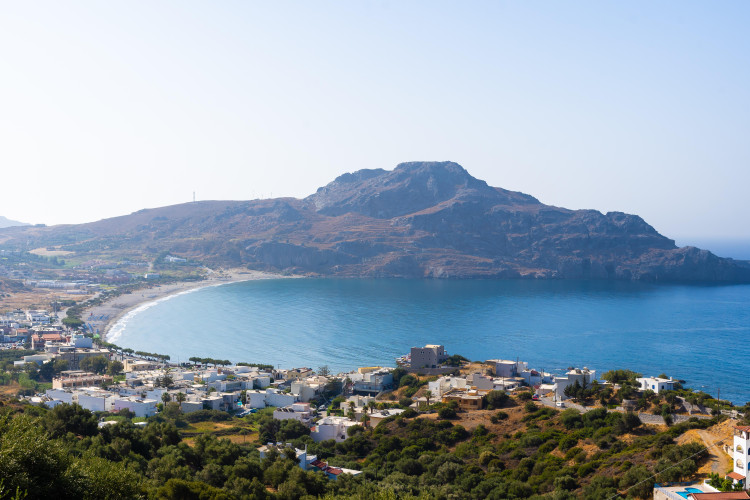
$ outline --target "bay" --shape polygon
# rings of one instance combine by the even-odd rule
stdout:
[[[457,353],[475,361],[496,358],[527,360],[533,368],[559,373],[571,366],[595,368],[599,374],[609,369],[626,368],[648,375],[666,374],[686,380],[688,386],[743,404],[750,399],[745,348],[750,340],[750,285],[706,286],[594,281],[331,279],[272,279],[228,284],[204,288],[148,304],[127,315],[113,327],[110,341],[124,347],[170,355],[173,361],[185,361],[192,356],[265,363],[287,367],[328,365],[335,372],[376,365],[394,366],[395,358],[408,352],[410,347],[442,343],[451,354]]]

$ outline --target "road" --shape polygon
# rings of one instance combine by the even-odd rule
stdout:
[[[585,413],[595,408],[589,407],[585,407],[579,404],[574,403],[570,400],[565,400],[562,408],[557,406],[555,400],[549,397],[543,397],[538,400],[538,402],[546,406],[562,410],[562,409],[573,408],[581,413]],[[645,413],[638,413],[641,422],[645,424],[662,425],[665,423],[661,415],[656,415]],[[701,419],[709,419],[713,417],[706,415],[673,415],[673,419],[674,423],[679,423],[687,421],[689,418],[694,417]],[[610,411],[625,412],[620,408],[614,410],[608,409]]]

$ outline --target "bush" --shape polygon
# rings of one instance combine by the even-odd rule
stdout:
[[[493,390],[489,391],[485,397],[488,409],[495,409],[502,408],[507,402],[509,398],[508,394],[504,391]]]
[[[454,419],[458,416],[457,415],[456,409],[450,406],[447,406],[443,407],[438,410],[438,414],[439,418],[444,419]]]
[[[527,401],[524,406],[524,410],[529,413],[532,413],[538,410],[538,406],[532,401]]]
[[[502,411],[500,411],[490,417],[490,421],[494,424],[496,424],[503,420],[506,420],[509,416],[506,412]]]
[[[184,419],[187,421],[192,423],[210,421],[217,422],[224,421],[228,420],[232,418],[229,413],[216,410],[200,410],[185,414]]]

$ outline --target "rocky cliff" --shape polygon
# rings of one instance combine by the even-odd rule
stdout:
[[[664,281],[750,282],[750,263],[717,257],[706,250],[678,247],[639,217],[619,212],[602,213],[594,210],[570,210],[546,205],[529,195],[489,186],[453,162],[412,162],[398,165],[395,170],[362,170],[340,176],[305,199],[200,202],[140,211],[130,215],[82,225],[1,229],[0,242],[4,247],[53,246],[77,252],[170,252],[214,264],[333,276],[360,277],[520,278],[610,279]]]

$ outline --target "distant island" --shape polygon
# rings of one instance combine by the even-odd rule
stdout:
[[[679,248],[638,216],[617,212],[601,213],[595,210],[572,210],[546,205],[529,195],[494,187],[471,176],[462,166],[452,162],[412,162],[399,164],[394,170],[362,170],[342,175],[304,199],[284,198],[247,201],[202,201],[139,211],[132,214],[79,225],[9,227],[0,230],[0,249],[50,248],[62,252],[104,254],[124,259],[167,254],[208,265],[320,276],[353,277],[582,279],[697,282],[750,282],[750,262],[717,257],[708,251],[692,247]]]

